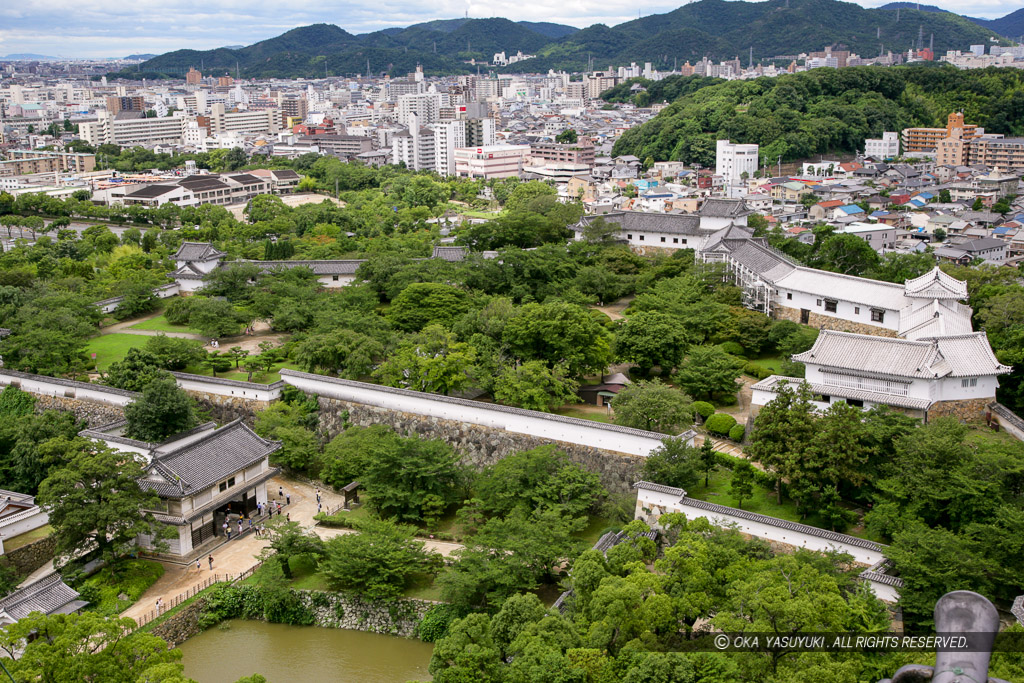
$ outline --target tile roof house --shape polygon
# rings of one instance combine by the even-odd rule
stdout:
[[[146,460],[145,476],[138,481],[142,488],[155,491],[161,500],[156,509],[148,510],[156,520],[173,528],[175,533],[168,541],[168,555],[185,558],[222,533],[222,524],[250,514],[257,508],[257,503],[267,501],[266,482],[279,471],[269,464],[269,456],[280,448],[280,443],[261,438],[239,419],[218,428],[211,422],[172,437],[159,445],[123,437],[124,421],[81,432],[82,436],[104,442],[114,449],[139,455]],[[139,537],[141,547],[153,548],[152,537]]]
[[[0,599],[0,626],[12,625],[35,611],[44,615],[67,614],[78,612],[90,603],[80,599],[79,593],[67,585],[58,574],[54,572]]]

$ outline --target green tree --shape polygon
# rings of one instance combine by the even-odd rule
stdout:
[[[143,348],[132,347],[126,353],[123,359],[112,363],[107,372],[104,381],[110,386],[130,391],[143,391],[152,381],[171,378],[169,373],[163,369],[160,359],[152,353]]]
[[[296,346],[294,360],[306,371],[333,374],[349,379],[358,379],[367,375],[373,370],[375,362],[384,356],[384,345],[374,337],[349,329],[338,329],[308,336]]]
[[[123,298],[114,312],[114,316],[120,320],[126,320],[155,310],[158,300],[151,286],[145,282],[126,282],[119,287],[119,293]]]
[[[699,464],[699,471],[705,475],[704,485],[706,489],[708,487],[710,474],[716,470],[717,466],[717,458],[710,438],[704,438],[700,448],[700,452],[698,460]]]
[[[178,387],[174,378],[153,379],[143,390],[142,396],[126,406],[124,410],[127,423],[125,435],[132,438],[155,443],[159,443],[171,435],[191,429],[198,423],[194,400]]]
[[[238,334],[242,321],[241,316],[229,302],[220,299],[199,298],[190,306],[189,325],[198,331],[203,336],[216,338]]]
[[[170,370],[182,370],[191,364],[200,362],[205,356],[202,342],[195,340],[166,336],[162,334],[148,338],[143,349],[156,357],[163,368]]]
[[[291,560],[299,558],[309,558],[315,563],[320,561],[325,553],[325,543],[314,531],[307,531],[297,522],[284,519],[280,516],[267,522],[270,544],[264,551],[264,562],[271,558],[279,564],[284,577],[289,579],[293,577],[291,567]]]
[[[528,361],[518,365],[504,367],[494,383],[493,394],[496,401],[503,404],[517,406],[528,410],[551,411],[565,404],[581,402],[577,392],[578,382],[567,376],[565,367],[561,365],[551,367],[540,361]]]
[[[520,182],[512,192],[505,204],[505,210],[511,213],[525,210],[529,204],[540,197],[549,196],[553,197],[557,195],[555,189],[549,185],[541,181]]]
[[[743,365],[742,361],[727,353],[717,346],[698,346],[690,349],[686,361],[679,368],[673,378],[678,385],[691,396],[710,399],[716,395],[734,395],[737,390],[736,380],[741,374]]]
[[[327,542],[322,570],[332,588],[357,592],[371,599],[384,600],[393,600],[401,597],[406,586],[414,574],[426,572],[433,564],[422,543],[414,538],[415,527],[396,523],[392,520],[367,518],[358,523],[358,534],[345,534],[334,537]]]
[[[748,462],[744,460],[736,463],[730,482],[730,493],[737,498],[737,507],[742,508],[743,499],[749,499],[753,493],[753,489],[755,472],[753,466]]]
[[[689,396],[681,391],[654,379],[649,381],[639,381],[627,385],[618,393],[613,401],[613,408],[616,424],[651,431],[676,434],[693,424],[694,416],[692,401]]]
[[[619,362],[632,362],[647,376],[650,372],[651,368],[656,365],[660,366],[665,375],[682,362],[686,349],[686,337],[677,320],[666,314],[654,311],[641,311],[627,317],[618,327],[615,333],[614,344],[615,359]]]
[[[782,480],[787,480],[792,483],[796,480],[802,455],[814,437],[816,427],[811,390],[805,382],[794,390],[787,385],[782,386],[774,399],[764,406],[758,414],[750,440],[750,444],[746,450],[748,456],[752,461],[760,463],[775,479],[777,499],[781,503]]]
[[[80,614],[57,614],[49,616],[36,612],[0,630],[0,650],[7,652],[6,667],[15,680],[54,683],[62,681],[102,681],[112,683],[196,683],[182,675],[181,650],[169,649],[167,642],[156,636],[136,630],[135,620],[128,618],[107,617],[87,611]]]
[[[95,547],[109,565],[132,549],[139,534],[158,538],[166,533],[167,527],[156,522],[149,510],[159,509],[159,499],[155,491],[138,483],[145,473],[143,458],[101,446],[87,439],[77,439],[73,444],[73,454],[68,462],[52,470],[40,486],[39,500],[49,511],[50,523],[54,530],[57,556],[66,561],[82,550]]]
[[[569,128],[558,134],[555,139],[556,143],[563,144],[575,144],[578,140],[578,135],[576,130]]]
[[[512,356],[522,361],[539,360],[552,365],[564,362],[570,375],[575,376],[604,371],[611,359],[609,334],[583,307],[561,302],[544,304],[527,304],[521,308],[519,314],[508,321],[504,328],[502,338]]]
[[[420,332],[405,339],[386,360],[373,371],[374,378],[388,386],[400,387],[419,391],[446,394],[466,388],[470,383],[470,376],[476,359],[473,347],[457,340],[456,336],[439,325],[430,325]]]
[[[695,487],[699,481],[699,476],[701,469],[700,451],[692,447],[683,438],[665,438],[660,447],[647,456],[644,462],[642,475],[645,480],[657,483],[689,490]]]
[[[431,496],[438,496],[446,505],[457,501],[463,485],[463,476],[458,456],[450,446],[439,440],[426,440],[399,437],[391,440],[364,462],[360,479],[370,499],[370,504],[382,517],[394,517],[401,521],[422,521],[424,502]]]
[[[425,282],[409,284],[393,301],[388,311],[388,319],[398,328],[412,333],[431,325],[439,325],[448,328],[469,309],[468,297],[464,292],[445,284]]]

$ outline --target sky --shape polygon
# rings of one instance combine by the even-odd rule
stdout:
[[[333,23],[350,32],[361,33],[437,19],[453,18],[468,15],[475,18],[506,17],[514,20],[547,21],[583,27],[598,23],[613,25],[638,17],[624,12],[627,7],[603,0],[567,0],[554,4],[547,0],[322,0],[310,3],[285,3],[278,0],[145,0],[117,3],[106,0],[5,0],[0,5],[0,54],[33,53],[60,57],[119,57],[142,53],[158,54],[178,49],[208,49],[231,45],[246,45],[281,34],[291,28],[316,23]],[[997,18],[1020,8],[1019,0],[939,0],[929,3],[974,17]],[[671,11],[681,2],[653,0],[643,5],[644,15]],[[889,0],[857,0],[866,7],[883,5]]]

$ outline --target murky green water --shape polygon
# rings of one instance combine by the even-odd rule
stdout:
[[[244,620],[225,621],[228,628],[215,627],[185,642],[180,648],[184,654],[185,675],[201,683],[233,683],[243,676],[260,673],[271,683],[399,683],[412,680],[430,681],[427,669],[434,645],[416,640],[349,630],[293,626]]]

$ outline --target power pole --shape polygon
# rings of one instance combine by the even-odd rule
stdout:
[[[778,158],[778,174],[781,178],[781,155],[779,155]]]

